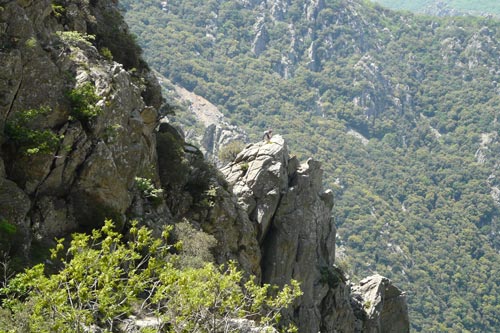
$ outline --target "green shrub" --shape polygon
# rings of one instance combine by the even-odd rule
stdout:
[[[163,189],[157,188],[153,184],[151,179],[147,178],[137,177],[135,177],[135,183],[137,187],[143,196],[144,197],[154,202],[157,202],[162,200]]]
[[[347,279],[344,275],[344,273],[341,269],[336,266],[321,266],[319,268],[321,275],[321,280],[320,280],[323,284],[327,284],[330,288],[335,289],[340,283],[344,283],[348,280]]]
[[[241,141],[232,141],[220,149],[218,155],[219,158],[222,162],[227,163],[234,161],[234,160],[238,154],[242,151],[245,146],[245,144]]]
[[[229,318],[253,318],[266,325],[275,325],[279,319],[280,310],[290,305],[301,293],[298,283],[294,281],[276,293],[270,285],[259,286],[251,279],[244,283],[243,274],[234,263],[219,267],[209,263],[200,268],[178,268],[176,255],[171,255],[172,245],[166,244],[170,229],[165,229],[160,239],[152,238],[152,231],[133,223],[129,231],[130,240],[125,242],[121,234],[115,231],[113,223],[108,219],[100,230],[95,230],[90,234],[74,234],[68,250],[63,244],[64,240],[59,240],[56,248],[52,250],[52,259],[62,262],[62,269],[56,274],[46,276],[44,263],[37,265],[12,279],[6,288],[0,289],[0,296],[3,300],[3,307],[11,312],[1,311],[0,323],[5,331],[50,332],[83,332],[94,324],[107,331],[115,331],[118,323],[132,314],[154,316],[158,319],[156,332],[192,332],[196,331],[211,332],[219,331]],[[271,292],[276,296],[269,296]]]
[[[56,150],[62,137],[54,133],[48,129],[39,129],[33,128],[36,124],[36,119],[41,116],[48,114],[51,110],[49,107],[41,107],[37,109],[32,109],[20,112],[15,115],[12,120],[7,121],[5,127],[5,133],[19,148],[23,153],[28,155],[53,153]]]
[[[62,42],[70,46],[79,47],[83,45],[88,46],[92,46],[92,42],[95,40],[95,36],[91,35],[84,34],[77,31],[57,31],[56,34],[60,39]]]
[[[10,223],[5,219],[0,219],[0,253],[4,253],[8,254],[10,251],[13,239],[14,240],[15,240],[14,236],[16,235],[18,231],[16,225]]]
[[[25,43],[25,46],[29,48],[34,48],[37,44],[37,39],[34,37],[29,38]]]
[[[82,85],[72,90],[68,93],[68,97],[70,101],[71,105],[71,115],[77,119],[83,121],[87,121],[98,116],[102,112],[102,108],[95,104],[100,100],[100,96],[96,94],[94,84],[87,82]]]
[[[245,175],[248,170],[249,168],[249,163],[247,162],[243,162],[242,164],[241,162],[240,168],[241,172],[242,170]]]
[[[113,60],[113,56],[112,53],[109,48],[105,47],[102,47],[100,50],[101,55],[108,60],[111,61]]]
[[[185,219],[180,222],[175,224],[173,231],[173,235],[178,242],[182,245],[182,256],[179,257],[179,263],[182,267],[201,268],[208,262],[213,262],[214,258],[211,251],[217,244],[215,237],[200,230],[196,229]]]
[[[61,5],[56,3],[52,3],[51,5],[52,9],[52,15],[54,15],[54,17],[59,18],[64,14],[65,10],[64,6]]]

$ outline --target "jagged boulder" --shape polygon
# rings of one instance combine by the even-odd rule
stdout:
[[[352,290],[354,307],[357,309],[357,316],[362,322],[361,332],[372,333],[380,332],[389,333],[402,333],[409,332],[409,319],[405,293],[395,286],[388,278],[378,275],[373,275],[360,281],[359,285],[353,286]]]
[[[282,194],[288,189],[288,149],[282,137],[277,135],[269,142],[261,142],[248,145],[236,158],[234,162],[225,167],[221,170],[233,188],[233,193],[238,197],[238,201],[242,207],[248,214],[249,218],[259,226],[259,239],[261,243],[265,237],[271,224],[271,221],[281,199]]]
[[[269,42],[269,34],[266,27],[264,17],[263,17],[259,19],[258,20],[254,26],[254,32],[255,36],[253,41],[252,44],[252,51],[257,57],[265,51],[267,47],[267,43]]]
[[[250,144],[228,165],[221,170],[226,177],[241,206],[247,212],[249,219],[259,227],[259,241],[262,251],[262,282],[283,286],[292,279],[298,280],[301,284],[303,295],[294,306],[283,314],[285,322],[294,321],[301,332],[310,333],[323,332],[407,332],[409,326],[408,316],[404,294],[383,277],[374,277],[363,280],[359,286],[352,286],[344,272],[335,265],[335,239],[336,231],[331,215],[333,204],[333,193],[329,190],[324,191],[322,187],[322,172],[320,162],[310,159],[301,164],[296,157],[290,157],[284,139],[277,134],[271,140]]]
[[[322,191],[322,174],[320,163],[311,159],[301,165],[297,159],[289,156],[287,147],[282,137],[276,134],[269,142],[261,142],[249,145],[236,158],[234,162],[222,170],[233,187],[233,192],[238,196],[240,204],[247,212],[250,219],[259,225],[259,238],[263,252],[262,266],[264,282],[280,285],[284,285],[292,279],[300,281],[304,293],[293,313],[287,313],[288,320],[294,320],[298,325],[301,332],[319,332],[322,320],[321,305],[329,290],[328,283],[324,276],[324,271],[333,267],[335,254],[335,227],[331,218],[331,211],[333,204],[333,195],[331,191]]]

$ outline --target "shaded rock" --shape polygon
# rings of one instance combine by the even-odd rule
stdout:
[[[293,312],[288,314],[298,325],[300,332],[319,332],[324,319],[322,315],[322,304],[330,289],[328,282],[323,276],[323,270],[327,270],[334,265],[335,249],[335,227],[331,218],[331,212],[333,201],[333,195],[331,191],[322,191],[322,174],[319,161],[309,160],[299,167],[289,181],[289,187],[283,195],[279,206],[274,215],[271,229],[263,243],[264,252],[263,267],[263,280],[282,285],[291,279],[300,281],[303,294]]]
[[[27,236],[26,244],[30,243],[30,236],[42,240],[49,240],[80,228],[99,226],[106,217],[124,223],[134,201],[133,189],[135,176],[147,176],[159,183],[156,168],[156,140],[154,130],[158,121],[158,109],[163,101],[158,84],[139,57],[140,51],[128,32],[119,12],[112,1],[96,1],[67,4],[60,16],[52,15],[51,0],[34,1],[4,1],[0,13],[0,39],[2,43],[0,55],[0,153],[2,164],[0,195],[0,208],[15,205],[16,209],[1,209],[4,218],[19,226]],[[42,153],[26,153],[28,148],[40,146],[43,142],[22,142],[13,135],[5,132],[5,124],[11,124],[28,111],[45,107],[50,110],[25,124],[25,131],[44,131],[59,139],[56,147]],[[76,115],[68,97],[68,92],[89,84],[93,87],[99,100],[96,104],[101,110],[97,116],[85,119]],[[124,65],[108,60],[99,54],[98,48],[104,47],[115,50],[114,58]],[[86,34],[96,34],[95,45],[86,40]],[[112,42],[120,41],[120,52]],[[126,71],[129,65],[137,69],[132,72]]]
[[[194,225],[215,237],[218,242],[214,249],[215,261],[221,264],[231,260],[237,261],[242,269],[260,279],[261,274],[260,263],[260,250],[257,240],[257,229],[249,219],[245,211],[238,205],[238,201],[234,194],[227,189],[227,184],[215,168],[206,162],[201,151],[196,147],[186,144],[178,131],[168,123],[162,123],[157,138],[157,148],[159,171],[162,186],[165,190],[165,200],[168,208],[172,215],[172,221],[179,221],[186,217]]]
[[[385,278],[380,277],[363,280],[359,286],[352,286],[344,272],[335,265],[335,240],[336,230],[331,215],[334,200],[332,190],[323,191],[321,163],[311,159],[301,164],[296,157],[289,157],[286,144],[281,136],[276,135],[268,142],[261,142],[250,144],[238,154],[234,161],[221,170],[226,177],[241,206],[246,212],[249,218],[259,229],[259,241],[262,251],[261,265],[263,282],[282,286],[294,279],[300,282],[303,295],[294,305],[292,309],[284,310],[283,315],[283,323],[294,322],[301,332],[406,332],[408,328],[408,316],[404,295]],[[370,304],[368,311],[366,304]]]
[[[282,194],[288,187],[288,151],[285,142],[281,136],[275,135],[270,142],[261,142],[249,145],[236,157],[235,161],[222,169],[220,170],[226,177],[228,181],[233,187],[233,192],[238,197],[238,201],[243,208],[248,214],[249,218],[259,226],[259,240],[262,242],[270,226],[272,218],[276,210]]]
[[[301,165],[295,157],[290,158],[282,136],[276,135],[268,142],[261,142],[249,145],[237,156],[234,162],[222,169],[238,198],[240,204],[246,211],[250,219],[259,226],[259,239],[263,252],[263,258],[261,263],[264,282],[282,286],[292,279],[298,280],[304,293],[292,311],[285,313],[285,320],[296,322],[300,332],[317,332],[321,329],[322,315],[322,303],[329,292],[328,282],[322,278],[322,270],[333,266],[335,254],[334,244],[335,238],[335,227],[331,218],[331,211],[333,204],[333,195],[331,191],[322,191],[322,174],[320,163],[311,159]]]
[[[360,318],[363,324],[362,332],[373,333],[377,332],[398,333],[409,332],[409,319],[405,293],[391,283],[389,279],[379,275],[375,275],[366,278],[360,281],[359,285],[352,287],[353,299],[358,311],[358,318]]]
[[[269,42],[269,34],[266,27],[264,18],[263,17],[255,24],[254,28],[255,32],[255,36],[253,41],[252,44],[252,51],[257,57],[265,51],[267,47],[267,43]]]

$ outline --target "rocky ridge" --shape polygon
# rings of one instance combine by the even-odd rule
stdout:
[[[90,42],[92,33],[98,44],[109,38],[101,28],[103,18],[120,20],[118,12],[108,2],[85,6],[84,2],[67,2],[64,14],[56,12],[50,1],[2,1],[0,14],[2,47],[0,55],[1,72],[0,142],[2,146],[0,154],[2,167],[0,177],[2,184],[2,194],[11,194],[1,204],[1,218],[17,226],[29,245],[30,239],[47,239],[86,226],[96,225],[105,217],[112,217],[122,223],[133,198],[134,177],[147,173],[156,160],[154,130],[162,100],[158,83],[148,74],[147,66],[139,62],[129,64],[136,67],[134,72],[122,64],[102,56]],[[94,117],[78,116],[68,97],[71,91],[82,91],[83,87],[91,87],[97,99],[98,116]],[[114,36],[126,47],[127,29]],[[30,111],[36,116],[23,124],[19,121]],[[52,140],[50,148],[38,153],[48,141],[47,137]],[[8,132],[9,125],[21,134]],[[42,113],[42,108],[48,109],[48,114]],[[117,51],[115,57],[119,60],[121,55]],[[12,211],[6,207],[18,207]],[[80,95],[82,101],[87,97]]]
[[[214,161],[219,164],[218,153],[221,148],[233,141],[239,141],[247,143],[249,141],[248,136],[241,128],[228,123],[223,114],[219,111],[217,107],[204,98],[175,84],[175,91],[181,101],[189,103],[188,112],[194,115],[203,130],[203,136],[190,135],[186,135],[186,140],[197,143],[207,159]]]
[[[292,278],[300,281],[304,294],[292,311],[286,312],[285,319],[296,322],[301,332],[409,332],[409,321],[404,293],[396,287],[386,278],[378,276],[369,277],[361,282],[359,286],[352,285],[342,271],[335,266],[335,239],[336,231],[331,215],[333,204],[333,193],[329,190],[322,190],[322,171],[319,162],[311,159],[301,164],[295,156],[290,157],[284,139],[277,134],[268,142],[261,142],[248,145],[236,158],[233,162],[221,170],[226,177],[238,199],[239,203],[247,213],[249,217],[259,228],[259,242],[262,249],[262,278],[264,283],[283,285]]]
[[[319,163],[313,160],[302,163],[290,156],[283,138],[276,136],[270,141],[248,145],[229,166],[222,170],[228,181],[204,160],[202,152],[196,147],[186,143],[182,135],[168,123],[158,124],[163,107],[159,86],[140,55],[113,3],[106,1],[60,1],[65,11],[55,8],[50,1],[6,0],[0,2],[0,37],[2,44],[0,55],[0,92],[3,97],[0,106],[0,220],[17,228],[16,243],[0,244],[13,254],[27,256],[34,241],[46,242],[76,230],[88,230],[101,224],[104,218],[113,218],[118,225],[126,229],[128,221],[135,218],[154,228],[186,219],[195,227],[213,235],[218,240],[213,252],[215,262],[221,263],[236,259],[242,268],[264,282],[282,285],[292,278],[301,281],[304,294],[293,309],[285,314],[285,320],[296,322],[302,332],[370,332],[377,329],[395,327],[406,329],[407,315],[403,294],[384,278],[368,291],[351,287],[345,274],[335,266],[335,227],[330,216],[333,203],[333,193],[322,190],[322,173]],[[95,115],[83,117],[75,112],[78,106],[67,96],[90,86],[93,93],[78,95],[90,106],[99,108]],[[34,136],[36,140],[21,141],[8,127]],[[399,300],[397,309],[389,311],[386,304],[395,297]],[[24,123],[19,121],[33,112],[36,116]],[[45,149],[47,136],[57,140]],[[355,303],[351,297],[351,289],[360,295]],[[394,323],[387,321],[391,313],[398,313]],[[88,95],[97,98],[93,103]]]

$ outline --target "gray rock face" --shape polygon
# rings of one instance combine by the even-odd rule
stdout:
[[[120,224],[126,220],[125,214],[132,204],[136,176],[143,176],[156,166],[156,143],[154,132],[158,116],[157,111],[162,99],[158,84],[154,82],[146,67],[137,60],[137,71],[128,71],[123,65],[102,57],[95,46],[114,48],[104,42],[114,33],[117,40],[127,39],[126,30],[98,29],[111,23],[124,25],[120,15],[111,2],[82,2],[80,8],[73,3],[68,5],[62,16],[54,15],[50,0],[34,1],[3,1],[0,15],[0,37],[1,43],[0,64],[0,159],[2,167],[0,174],[0,218],[18,227],[19,232],[29,239],[51,239],[79,228],[99,225],[106,218],[113,218]],[[75,116],[68,96],[68,92],[90,84],[98,97],[97,107],[101,110],[97,116],[90,119]],[[44,138],[25,141],[30,131],[49,133],[56,138],[56,146],[40,153],[26,153],[27,148],[43,147]],[[21,125],[21,129],[6,131],[30,110],[46,107],[49,111]],[[96,34],[96,42],[92,45],[87,39],[87,34]],[[154,171],[149,177],[158,182]],[[123,48],[136,47],[123,42]],[[10,205],[16,209],[2,209]],[[109,22],[111,16],[117,22]]]
[[[273,217],[283,194],[288,189],[288,151],[285,142],[281,136],[274,136],[270,142],[263,142],[249,145],[236,157],[235,161],[221,170],[226,177],[228,181],[233,187],[233,191],[236,195],[240,204],[248,214],[249,218],[259,226],[259,239],[261,244],[269,229]]]
[[[333,206],[333,194],[330,190],[324,191],[322,187],[322,171],[319,162],[310,159],[301,164],[295,157],[290,157],[286,144],[281,136],[276,135],[268,142],[260,142],[248,145],[236,158],[233,162],[221,170],[226,177],[238,199],[239,204],[247,213],[250,220],[259,227],[259,241],[262,252],[262,282],[281,286],[293,279],[298,280],[301,284],[303,295],[294,306],[282,315],[285,322],[295,322],[301,332],[406,332],[409,328],[407,309],[404,295],[385,278],[381,277],[363,280],[360,286],[351,286],[348,279],[340,269],[335,266],[335,238],[336,230],[331,217],[331,210]]]
[[[322,276],[321,271],[333,266],[335,254],[334,244],[335,236],[335,228],[330,216],[333,203],[332,191],[322,191],[322,173],[319,162],[310,160],[301,165],[295,157],[290,158],[282,136],[276,135],[268,142],[262,142],[250,145],[236,157],[234,162],[222,170],[233,187],[233,192],[238,196],[240,204],[247,212],[250,219],[259,225],[259,238],[263,252],[262,266],[263,274],[263,282],[283,285],[294,279],[300,281],[304,294],[294,310],[295,314],[287,313],[288,319],[296,321],[301,332],[319,332],[322,320],[321,305],[330,288]]]
[[[383,332],[392,333],[402,333],[409,332],[409,320],[405,294],[401,290],[394,286],[390,280],[380,275],[375,275],[363,279],[360,284],[352,288],[353,299],[357,301],[361,312],[365,312],[360,316],[362,319],[362,332],[371,333]]]
[[[207,159],[220,166],[222,165],[218,158],[218,154],[220,149],[233,141],[248,142],[248,136],[246,132],[239,127],[229,124],[217,107],[204,98],[193,93],[179,86],[174,85],[175,93],[181,104],[188,102],[189,106],[187,111],[193,115],[202,130],[202,135],[197,135],[192,131],[187,131],[186,140],[198,144]],[[170,81],[165,78],[161,78],[164,85],[173,85]]]
[[[264,22],[264,18],[262,18],[258,20],[258,21],[255,25],[254,29],[255,33],[255,35],[254,39],[252,43],[252,51],[257,57],[266,50],[267,44],[269,41],[269,35],[266,27]]]

